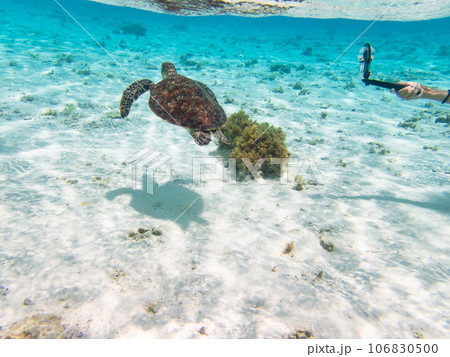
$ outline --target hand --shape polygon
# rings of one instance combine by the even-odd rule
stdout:
[[[396,94],[403,99],[408,100],[413,100],[421,98],[424,92],[424,87],[418,83],[414,82],[400,82],[397,84],[403,84],[408,86],[401,89],[396,92],[395,89],[391,89],[391,92]]]

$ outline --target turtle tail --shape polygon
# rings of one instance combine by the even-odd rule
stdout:
[[[127,117],[130,111],[132,105],[141,95],[150,90],[154,85],[153,81],[146,79],[136,81],[126,88],[127,89],[123,92],[120,104],[120,114],[122,118]]]

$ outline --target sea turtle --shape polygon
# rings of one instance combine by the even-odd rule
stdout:
[[[139,80],[131,84],[123,93],[120,105],[120,114],[123,119],[129,114],[133,102],[139,98],[145,92],[150,91],[149,108],[158,116],[164,120],[175,125],[181,126],[189,130],[195,141],[199,145],[207,145],[211,140],[211,132],[224,143],[229,144],[228,140],[220,130],[226,123],[227,119],[225,112],[218,102],[213,92],[204,84],[181,75],[177,73],[175,66],[171,63],[166,62],[161,64],[161,74],[163,78],[161,81],[155,84],[151,80],[145,79]]]

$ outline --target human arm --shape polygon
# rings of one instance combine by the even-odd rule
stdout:
[[[412,100],[421,98],[425,99],[429,99],[439,101],[443,103],[450,103],[449,95],[450,91],[445,90],[441,90],[428,87],[415,82],[399,82],[399,84],[409,85],[408,86],[397,91],[391,89],[391,93],[397,93],[397,95],[403,99],[408,100]]]

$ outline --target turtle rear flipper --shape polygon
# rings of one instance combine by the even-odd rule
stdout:
[[[229,141],[220,129],[219,129],[212,131],[212,132],[218,140],[219,140],[228,145],[230,145],[230,143]]]
[[[130,111],[133,102],[137,100],[141,95],[150,90],[155,85],[152,81],[147,79],[143,79],[134,82],[123,92],[120,104],[120,114],[122,118],[127,117]]]
[[[211,141],[211,132],[209,131],[191,131],[191,134],[195,141],[199,146],[203,146],[209,144]]]

